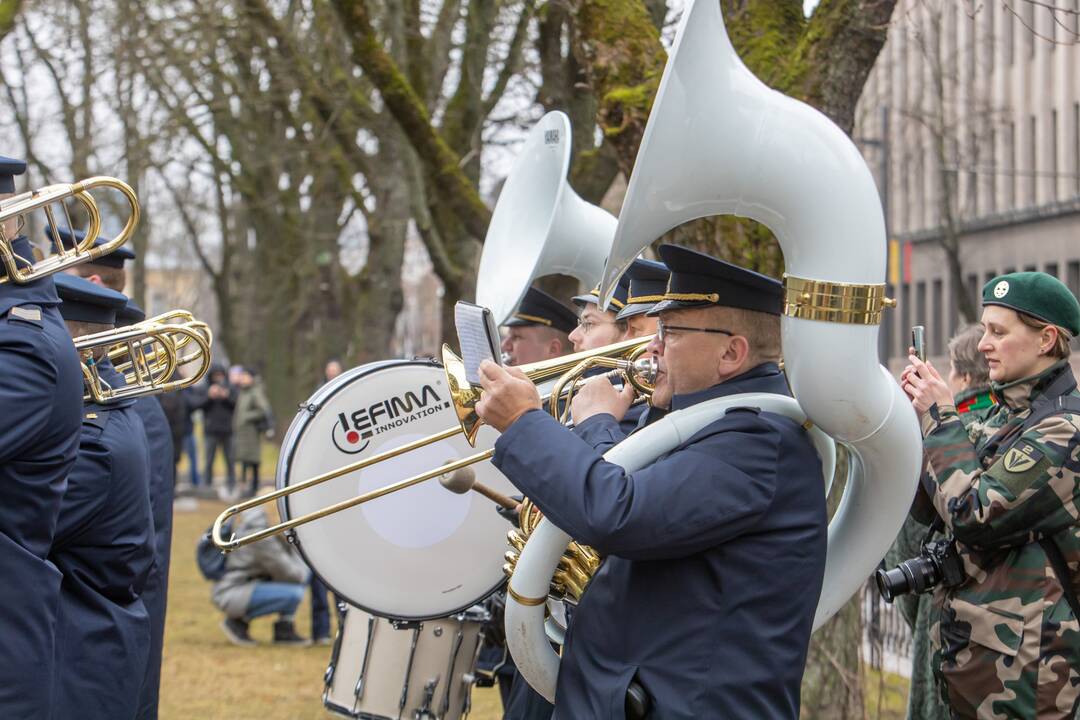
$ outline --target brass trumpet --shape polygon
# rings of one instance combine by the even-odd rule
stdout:
[[[258,507],[342,476],[400,456],[422,447],[462,434],[473,446],[482,421],[474,410],[483,390],[467,381],[464,363],[448,346],[443,345],[442,358],[452,402],[459,422],[457,426],[286,487],[229,507],[215,520],[210,537],[219,549],[228,552],[321,518],[489,459],[494,455],[494,450],[486,450],[354,497],[241,537],[223,538],[223,526],[231,518],[249,509]],[[521,366],[522,370],[535,385],[557,377],[599,366],[621,371],[642,394],[651,394],[655,368],[651,358],[641,358],[652,336],[628,340],[592,350]],[[558,407],[562,395],[551,392],[543,395],[553,409]],[[566,379],[558,388],[561,394],[570,379]]]
[[[17,195],[0,202],[0,260],[6,270],[6,277],[0,277],[0,285],[8,281],[24,284],[85,262],[91,262],[116,250],[132,236],[140,218],[140,206],[134,191],[124,182],[115,178],[100,176],[69,184],[56,184]],[[74,225],[64,201],[70,198],[82,205],[89,219],[84,238],[70,250],[57,241],[55,251],[40,260],[18,257],[12,246],[13,238],[8,238],[2,228],[4,222],[14,219],[22,220],[24,216],[38,209],[43,209],[53,237],[58,237],[59,226],[52,205],[59,203],[68,228],[74,230]],[[101,227],[100,210],[90,191],[98,188],[109,188],[120,192],[129,204],[130,213],[124,226],[118,235],[107,242],[95,246]]]
[[[211,363],[212,335],[204,323],[193,320],[187,323],[163,324],[155,318],[126,327],[75,338],[74,342],[83,362],[84,385],[86,390],[84,400],[101,404],[179,390],[194,385],[206,375]],[[98,368],[98,357],[106,357],[115,362],[115,369],[124,376],[125,387],[113,387],[101,377]],[[178,367],[198,363],[194,372],[187,378],[173,378]],[[189,345],[194,348],[182,354]]]

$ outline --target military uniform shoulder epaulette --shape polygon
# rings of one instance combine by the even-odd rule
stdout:
[[[25,304],[11,307],[4,316],[6,321],[34,326],[38,328],[44,328],[43,314],[40,306],[31,304]]]

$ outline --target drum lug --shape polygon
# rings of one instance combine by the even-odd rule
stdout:
[[[437,720],[437,716],[432,711],[431,706],[434,695],[441,678],[437,676],[425,683],[422,702],[420,707],[412,713],[414,720]]]
[[[299,412],[305,412],[311,415],[315,415],[321,408],[323,404],[317,403],[300,402],[297,407]]]
[[[288,529],[283,534],[288,543],[299,549],[300,545],[300,541],[299,538],[293,529]]]

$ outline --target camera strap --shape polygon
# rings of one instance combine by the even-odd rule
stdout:
[[[1021,425],[1017,435],[1021,435],[1048,417],[1066,412],[1080,414],[1080,398],[1071,395],[1078,385],[1070,369],[1060,375],[1033,403],[1031,412]],[[1071,573],[1060,548],[1052,536],[1041,535],[1038,540],[1046,555],[1062,588],[1064,596],[1076,618],[1080,619],[1080,603],[1071,582]]]
[[[1075,617],[1080,619],[1080,603],[1071,582],[1071,574],[1060,548],[1051,536],[1042,535],[1038,540],[1052,566],[1059,582],[1062,586],[1063,593]]]
[[[997,455],[998,448],[1008,440],[1018,438],[1047,418],[1058,414],[1069,413],[1080,415],[1080,397],[1076,397],[1071,394],[1077,387],[1077,381],[1070,368],[1066,368],[1040,395],[1033,400],[1030,413],[1018,427],[1008,429],[993,438],[984,450]],[[1064,596],[1076,618],[1080,619],[1080,603],[1071,582],[1071,574],[1062,552],[1052,536],[1041,535],[1038,540],[1046,555],[1062,588]]]

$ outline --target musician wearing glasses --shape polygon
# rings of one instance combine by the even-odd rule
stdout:
[[[133,407],[141,421],[145,432],[142,438],[151,459],[151,472],[148,479],[155,533],[153,566],[141,597],[151,618],[151,647],[141,694],[139,718],[154,718],[157,714],[158,696],[165,621],[168,572],[170,558],[175,467],[171,428],[157,397],[140,397],[135,399]],[[109,253],[65,271],[118,293],[123,293],[126,286],[126,262],[136,259],[136,253],[125,245]],[[68,248],[74,247],[85,238],[84,233],[61,228],[54,232],[47,230],[46,236],[55,246],[58,241]],[[117,314],[117,327],[145,320],[145,313],[129,301]],[[108,239],[98,238],[95,247],[103,244]]]
[[[0,706],[0,718],[47,717],[51,706],[51,669],[61,573],[47,561],[69,472],[76,458],[81,418],[82,376],[79,361],[57,308],[59,303],[52,276],[21,284],[10,281],[0,283],[0,579]],[[28,238],[19,235],[16,218],[0,226],[0,242],[24,267],[34,259]],[[25,162],[0,156],[0,201],[15,195],[15,177],[26,171]],[[7,267],[0,264],[0,277],[7,277]]]
[[[151,462],[143,439],[143,427],[130,398],[103,405],[87,402],[84,407],[78,457],[68,479],[50,559],[63,574],[54,669],[54,717],[110,720],[135,717],[150,646],[150,620],[141,595],[153,563],[154,530],[147,484]],[[111,329],[128,298],[73,275],[59,275],[55,281],[63,303],[60,309],[73,338]],[[123,379],[105,356],[95,362],[100,377],[112,387],[123,385]]]
[[[657,333],[657,318],[649,312],[663,299],[670,276],[668,268],[662,263],[638,258],[626,272],[629,282],[627,301],[615,316],[617,322],[626,322],[628,326],[624,338],[644,337]],[[619,442],[636,429],[647,411],[653,419],[660,417],[667,410],[667,405],[657,406],[655,395],[648,403],[640,402],[630,405],[623,413],[617,425],[599,427],[595,424],[587,425],[580,433],[597,451],[604,452]],[[611,384],[598,377],[587,381],[575,396],[578,400],[579,412],[584,413],[595,402],[604,402],[613,395]],[[626,390],[626,396],[631,403],[634,399],[632,391]],[[575,410],[572,403],[571,414]],[[582,415],[583,420],[588,416]]]
[[[599,285],[587,293],[573,297],[573,301],[580,309],[576,327],[569,337],[575,352],[595,349],[626,339],[629,328],[629,321],[616,319],[618,312],[625,307],[629,291],[629,274],[624,274],[619,280],[610,302],[610,309],[604,310],[598,307]]]
[[[557,683],[555,713],[557,719],[622,716],[676,718],[798,718],[800,683],[824,572],[827,524],[820,462],[804,429],[789,419],[750,407],[733,409],[648,466],[631,474],[608,462],[581,435],[588,424],[614,428],[629,405],[629,391],[610,391],[605,402],[576,403],[574,432],[542,413],[536,389],[518,370],[485,363],[480,367],[484,394],[476,411],[500,432],[494,462],[553,523],[606,557],[580,602],[564,646]],[[781,285],[775,280],[690,250],[664,245],[659,252],[672,274],[662,301],[651,311],[658,319],[658,334],[649,346],[660,367],[654,401],[675,411],[709,400],[748,392],[789,393],[779,368]]]
[[[598,286],[586,294],[574,297],[573,301],[581,308],[578,326],[570,336],[576,352],[595,349],[621,341],[655,334],[657,320],[647,312],[655,306],[667,283],[669,275],[667,267],[659,262],[636,258],[620,279],[610,303],[611,309],[601,310],[598,306]],[[641,402],[624,412],[619,424],[623,437],[634,429],[647,405]],[[589,382],[582,391],[591,396],[596,388],[588,389]]]

